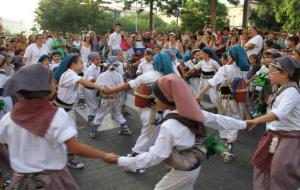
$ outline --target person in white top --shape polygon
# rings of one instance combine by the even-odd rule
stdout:
[[[35,36],[36,40],[35,43],[30,44],[26,49],[24,55],[23,60],[23,64],[30,65],[30,64],[34,64],[38,63],[38,60],[42,55],[50,53],[48,47],[44,44],[43,43],[44,37],[42,34],[38,34]]]
[[[137,75],[140,75],[147,72],[155,70],[153,68],[153,63],[152,65],[153,60],[152,60],[154,55],[154,51],[152,49],[148,48],[144,51],[144,57],[141,61],[141,62],[138,66],[138,68],[136,72]]]
[[[100,94],[101,101],[99,107],[96,111],[95,117],[92,123],[90,132],[89,134],[91,138],[95,138],[96,137],[97,129],[101,124],[105,116],[109,113],[114,117],[114,118],[121,126],[119,133],[122,135],[131,135],[131,132],[123,115],[122,115],[120,106],[122,103],[123,94],[121,93],[117,93],[119,94],[110,95],[106,95]],[[113,61],[112,59],[110,64],[108,70],[103,73],[100,74],[96,81],[96,84],[103,87],[113,88],[117,86],[122,85],[124,82],[123,77],[116,69],[116,68],[119,63],[116,57]]]
[[[213,78],[214,74],[217,72],[220,67],[220,65],[213,59],[212,58],[212,51],[208,48],[203,48],[201,54],[202,60],[198,62],[198,64],[194,66],[194,69],[187,73],[193,72],[195,70],[199,70],[200,74],[201,73],[200,77],[200,81],[199,88],[200,90],[207,84],[209,79]],[[216,105],[216,101],[217,97],[216,87],[214,87],[209,89],[208,94],[213,104]]]
[[[0,120],[6,113],[10,112],[13,106],[13,103],[11,97],[3,97],[3,89],[4,85],[8,79],[9,78],[6,73],[4,68],[5,66],[5,57],[2,55],[0,55],[0,100],[1,104],[0,111]],[[1,172],[0,176],[3,180],[3,185],[7,185],[11,179],[13,171],[12,170],[9,161],[9,156],[8,149],[6,145],[0,143],[0,166]]]
[[[268,100],[268,109],[267,114],[256,118],[252,120],[247,120],[247,130],[251,130],[260,124],[266,123],[266,132],[259,143],[253,156],[252,161],[254,167],[253,188],[256,189],[266,190],[277,189],[296,189],[300,187],[300,169],[299,171],[300,155],[299,153],[300,149],[300,90],[298,85],[300,62],[289,56],[286,56],[275,59],[270,65],[269,70],[269,78],[272,84],[273,84],[279,87]]]
[[[189,151],[195,150],[193,147],[205,137],[205,126],[216,128],[244,129],[247,126],[245,122],[236,120],[232,118],[227,117],[202,111],[190,91],[188,86],[180,77],[175,74],[169,74],[156,81],[151,87],[155,97],[155,101],[159,110],[164,111],[164,117],[161,122],[161,128],[158,136],[153,146],[151,146],[149,150],[134,157],[126,157],[120,156],[118,159],[112,158],[111,161],[115,161],[118,165],[132,170],[140,168],[147,168],[164,161],[168,165],[172,168],[154,187],[155,190],[161,190],[165,189],[174,190],[192,190],[201,168],[201,159],[204,155],[206,150],[204,147],[199,147],[198,152],[192,155],[187,153]],[[173,156],[177,152],[183,160],[177,160],[177,158]],[[185,156],[180,154],[181,151],[185,151],[189,156]],[[182,165],[192,160],[193,164]]]
[[[51,58],[52,60],[49,66],[50,70],[53,71],[54,71],[54,69],[58,67],[61,61],[61,53],[59,51],[55,51],[51,53]]]
[[[99,53],[97,52],[92,52],[89,56],[89,62],[91,63],[84,73],[83,79],[88,80],[95,83],[97,79],[101,72],[101,67],[100,69],[101,61],[101,57]],[[88,121],[91,122],[93,121],[99,103],[97,98],[96,96],[97,92],[94,88],[86,87],[85,87],[83,91],[85,101],[87,105],[88,111]]]
[[[150,71],[142,74],[135,79],[121,85],[117,87],[112,89],[108,88],[102,90],[102,93],[107,94],[111,94],[116,93],[132,88],[136,90],[142,85],[150,87],[149,85],[157,80],[163,76],[174,72],[170,57],[166,52],[161,52],[156,54],[153,59],[153,63],[154,71]],[[136,143],[132,149],[132,156],[136,156],[137,154],[145,152],[149,150],[149,148],[154,142],[157,136],[159,130],[159,126],[155,126],[154,123],[157,117],[162,116],[153,107],[153,100],[150,100],[151,104],[150,102],[147,106],[140,107],[140,118],[142,125],[141,133],[136,142]],[[135,172],[139,172],[139,170],[134,170]]]
[[[85,71],[85,70],[88,66],[88,57],[91,52],[92,49],[91,38],[88,34],[84,37],[84,39],[81,45],[80,52],[82,59],[84,67],[83,66],[83,71]]]
[[[233,88],[233,81],[237,79],[246,79],[246,72],[249,68],[249,64],[248,62],[246,53],[240,45],[234,45],[236,46],[231,46],[228,54],[223,55],[223,62],[225,60],[224,56],[228,56],[228,60],[226,64],[221,67],[214,76],[213,78],[209,79],[207,84],[202,88],[196,97],[200,103],[204,95],[211,87],[215,87],[220,84],[218,91],[217,102],[217,106],[218,114],[225,115],[238,119],[245,119],[250,117],[246,106],[245,102],[239,102],[234,98],[232,90]],[[220,129],[219,132],[221,138],[226,141],[229,148],[229,151],[224,154],[224,162],[227,163],[233,160],[234,156],[233,151],[233,145],[237,139],[238,131],[236,130],[228,130]]]
[[[14,172],[13,177],[8,189],[22,189],[25,187],[32,187],[32,189],[79,189],[66,167],[67,159],[67,149],[72,153],[86,157],[93,158],[98,158],[108,162],[108,161],[116,156],[80,143],[75,137],[77,133],[74,122],[62,108],[57,108],[49,101],[47,97],[51,92],[51,84],[49,79],[52,75],[51,71],[40,64],[34,64],[22,68],[7,81],[4,86],[4,96],[14,96],[18,97],[13,109],[2,118],[0,124],[0,143],[4,143],[8,145],[10,162]],[[38,85],[35,81],[39,81]]]
[[[121,46],[121,33],[120,35],[121,28],[121,24],[117,23],[115,25],[115,31],[109,36],[108,45],[110,51],[115,50],[113,49],[117,49],[122,50],[120,44]]]
[[[71,118],[75,121],[75,116],[73,108],[75,102],[77,98],[77,91],[79,84],[84,85],[82,86],[93,88],[99,90],[103,89],[94,83],[89,80],[87,80],[78,75],[78,73],[82,72],[83,66],[82,61],[78,55],[74,55],[70,54],[64,58],[64,59],[57,68],[54,73],[54,77],[57,82],[58,80],[58,87],[57,94],[55,98],[53,103],[59,107],[64,108],[68,113],[70,118]],[[84,165],[80,160],[74,159],[72,155],[69,155],[68,166],[78,169],[84,167]]]
[[[73,36],[73,40],[74,40],[72,44],[74,48],[75,46],[77,49],[81,49],[81,40],[79,35],[78,34],[74,34]]]
[[[248,29],[248,34],[251,39],[246,43],[244,47],[248,56],[248,57],[253,54],[258,55],[259,55],[263,47],[263,40],[262,36],[257,33],[257,29],[254,27],[252,27]]]

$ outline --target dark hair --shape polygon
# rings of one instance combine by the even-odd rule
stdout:
[[[229,32],[230,30],[230,28],[228,27],[223,27],[223,32],[224,30]]]
[[[70,67],[72,63],[77,63],[79,60],[79,55],[73,54],[75,55],[71,58],[67,67],[68,69]]]
[[[17,92],[22,95],[24,98],[28,100],[33,99],[41,99],[46,97],[50,95],[51,93],[51,91],[31,91],[21,90]]]
[[[121,26],[121,25],[118,21],[116,24],[115,22],[115,27],[118,26],[122,27]]]
[[[275,43],[271,40],[266,40],[265,42],[268,47],[272,47],[274,44]]]
[[[71,54],[75,54],[80,56],[81,54],[80,50],[78,48],[74,47],[70,49],[69,53]]]
[[[276,49],[280,51],[281,50],[281,46],[279,44],[275,43],[272,45],[272,48]]]
[[[288,40],[292,42],[296,45],[299,43],[299,37],[295,35],[293,36],[288,37]]]

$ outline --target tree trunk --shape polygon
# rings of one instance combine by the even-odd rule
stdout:
[[[149,5],[150,3],[150,7],[149,20],[149,30],[152,31],[153,27],[153,0],[150,0]]]
[[[210,0],[211,6],[211,21],[213,32],[216,32],[216,10],[217,0]]]

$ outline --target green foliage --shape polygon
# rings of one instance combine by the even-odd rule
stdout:
[[[120,22],[122,26],[122,30],[125,31],[131,32],[135,32],[136,26],[136,22],[135,15],[130,15],[128,16],[120,17],[118,20],[118,22]],[[155,30],[160,33],[166,32],[166,31],[174,29],[176,27],[176,23],[174,23],[168,24],[161,19],[157,16],[155,14],[154,19],[154,30]],[[137,25],[138,32],[139,31],[147,31],[148,29],[149,17],[147,13],[140,13],[142,14],[138,14]],[[174,27],[171,26],[175,25],[174,26]]]
[[[211,23],[211,10],[209,2],[206,0],[188,0],[184,5],[182,10],[181,17],[180,17],[182,22],[181,27],[188,31],[195,31],[203,28],[206,24]],[[229,20],[227,19],[228,11],[226,5],[218,2],[217,7],[217,29],[220,29],[224,27],[229,25]]]
[[[151,26],[153,18],[153,7],[154,7],[161,12],[166,14],[169,15],[173,15],[177,12],[175,11],[187,0],[124,0],[124,5],[125,5],[124,9],[131,9],[133,4],[136,3],[142,7],[145,6],[145,5],[150,7],[149,16],[149,28],[153,28]]]
[[[259,28],[267,30],[270,30],[272,26],[278,26],[291,33],[295,33],[296,31],[300,29],[300,1],[298,0],[266,0],[260,2],[257,7],[251,10],[250,18],[249,18],[253,25],[257,26]]]
[[[36,21],[41,27],[41,29],[47,29],[57,31],[66,31],[74,33],[80,33],[83,31],[92,30],[99,31],[99,29],[106,30],[112,26],[113,18],[112,13],[105,12],[100,10],[100,5],[101,1],[85,0],[40,0],[37,8],[35,12],[36,14]]]

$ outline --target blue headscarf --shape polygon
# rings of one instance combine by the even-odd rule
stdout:
[[[161,52],[157,54],[156,54],[153,59],[153,66],[154,70],[155,70],[165,75],[167,75],[174,72],[172,64],[172,59],[170,55],[165,52]]]
[[[177,48],[170,48],[164,51],[168,53],[171,55],[173,59],[177,58],[178,59],[183,59],[183,56],[182,55]]]
[[[206,47],[205,47],[201,50],[204,52],[208,54],[209,54],[210,58],[214,60],[220,64],[221,66],[221,61],[217,55],[214,49]]]
[[[238,45],[234,45],[229,48],[229,54],[233,59],[236,63],[239,68],[240,66],[241,71],[249,71],[250,64],[249,66],[249,64],[247,55],[242,46]]]
[[[74,61],[77,56],[73,54],[70,54],[66,56],[55,70],[54,73],[54,77],[56,81],[59,81],[60,80],[61,76],[67,69],[72,62],[73,61]]]

